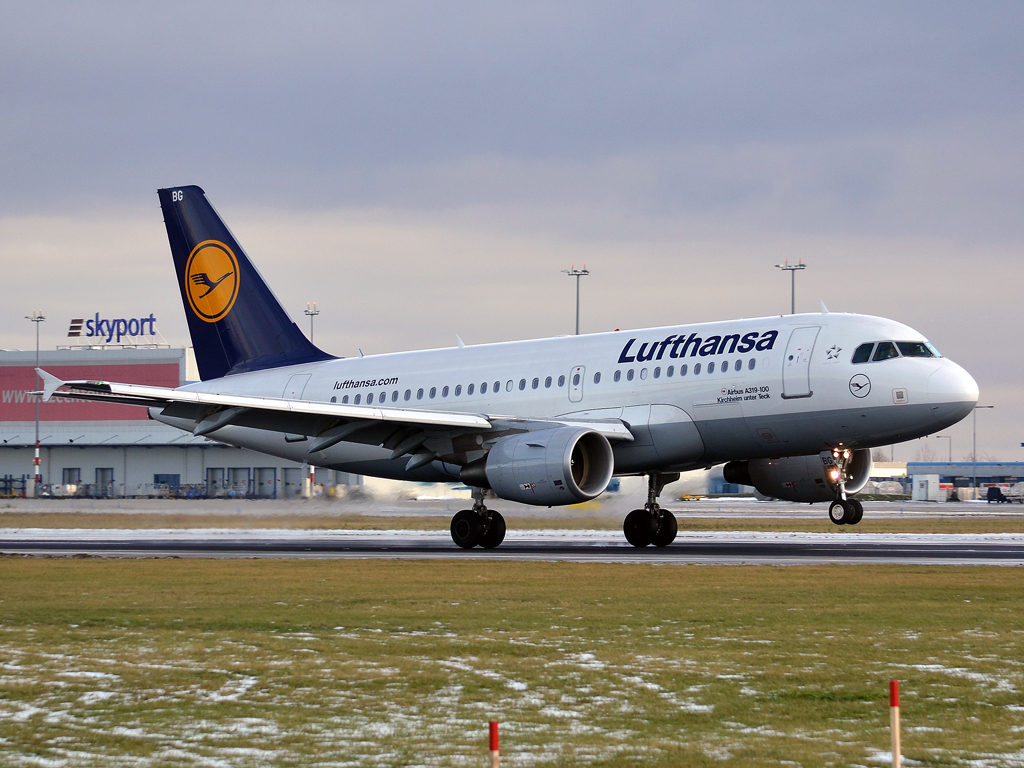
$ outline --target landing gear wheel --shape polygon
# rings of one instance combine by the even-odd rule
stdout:
[[[652,543],[657,532],[657,518],[646,510],[637,509],[630,512],[624,520],[623,528],[626,539],[632,545],[636,547],[645,547]]]
[[[486,529],[479,538],[478,545],[486,549],[492,549],[497,547],[503,542],[506,532],[506,524],[501,514],[497,512],[491,512],[490,516]]]
[[[676,537],[678,531],[678,527],[676,519],[672,513],[667,511],[663,511],[661,517],[661,524],[654,536],[652,543],[657,547],[665,547],[672,543]]]
[[[846,501],[852,508],[852,516],[846,523],[850,525],[855,525],[859,523],[863,517],[864,511],[862,503],[857,499],[851,498]]]
[[[483,521],[479,515],[471,510],[462,510],[455,514],[451,522],[450,530],[453,541],[461,548],[470,549],[478,544],[484,529]]]
[[[852,518],[852,509],[846,501],[842,500],[836,500],[831,503],[829,509],[829,517],[832,522],[837,525],[844,525]]]

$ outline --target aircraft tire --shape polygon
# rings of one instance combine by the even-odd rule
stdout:
[[[498,547],[504,540],[506,532],[506,524],[502,515],[497,512],[491,512],[489,524],[486,530],[480,537],[478,543],[482,548],[491,549]]]
[[[640,509],[629,512],[624,521],[623,528],[626,539],[633,546],[642,548],[652,543],[656,532],[657,518],[645,510]]]
[[[851,505],[853,514],[851,519],[847,523],[851,525],[856,525],[863,519],[864,509],[862,504],[858,499],[852,498],[854,499],[848,499],[848,504]]]
[[[450,529],[451,535],[455,544],[464,549],[471,549],[479,543],[483,529],[483,523],[479,516],[471,510],[463,510],[456,513],[452,519]]]
[[[832,522],[837,525],[843,525],[847,523],[851,516],[852,510],[847,503],[841,500],[836,500],[831,503],[829,509],[829,517]]]
[[[662,515],[661,524],[654,536],[652,543],[657,547],[664,547],[669,545],[675,540],[678,530],[678,525],[675,517],[670,511],[663,511]]]

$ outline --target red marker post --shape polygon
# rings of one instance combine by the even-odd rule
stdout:
[[[900,768],[901,762],[899,692],[899,684],[897,680],[890,680],[890,687],[891,740],[892,764],[893,768]]]
[[[490,745],[490,768],[499,768],[499,740],[498,721],[490,721],[489,725]]]

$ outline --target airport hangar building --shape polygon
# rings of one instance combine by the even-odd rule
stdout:
[[[58,398],[40,405],[40,494],[55,496],[120,497],[173,495],[223,497],[289,498],[304,495],[306,471],[303,465],[252,451],[226,446],[149,419],[145,408]],[[0,495],[22,496],[34,475],[36,385],[35,351],[0,351]],[[187,349],[153,345],[146,347],[73,347],[39,352],[40,367],[65,380],[83,379],[116,381],[177,388],[187,381]],[[327,486],[361,484],[363,478],[323,469],[317,471],[314,480]]]

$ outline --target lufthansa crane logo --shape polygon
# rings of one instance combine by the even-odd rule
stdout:
[[[239,282],[239,269],[237,259],[229,247],[217,240],[208,240],[197,245],[191,253],[187,261],[185,277],[186,291],[191,308],[196,315],[205,322],[215,322],[226,316],[230,311],[238,294]]]
[[[866,397],[870,393],[871,385],[869,378],[864,374],[859,373],[853,376],[849,383],[849,387],[850,391],[855,397],[862,398]]]

